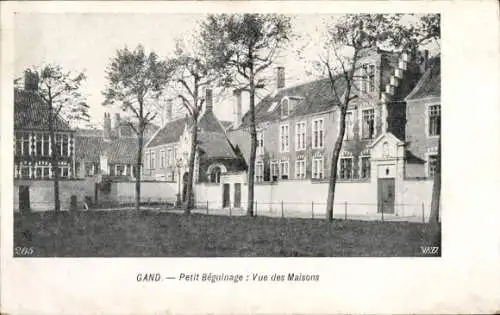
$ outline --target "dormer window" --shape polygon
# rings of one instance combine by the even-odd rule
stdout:
[[[284,118],[289,116],[289,100],[290,99],[286,98],[281,101],[281,117],[283,117]]]

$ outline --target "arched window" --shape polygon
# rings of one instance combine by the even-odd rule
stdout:
[[[389,157],[390,153],[389,152],[389,144],[386,140],[383,144],[383,157],[385,158]]]
[[[220,183],[221,168],[218,166],[216,166],[212,168],[209,174],[209,179],[211,183]]]

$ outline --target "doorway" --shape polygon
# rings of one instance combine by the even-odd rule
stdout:
[[[223,184],[223,199],[222,206],[223,208],[230,207],[230,185],[228,184]]]
[[[241,183],[235,183],[234,186],[234,208],[240,208],[241,206]]]
[[[394,214],[395,206],[395,178],[378,178],[378,212],[383,213]]]

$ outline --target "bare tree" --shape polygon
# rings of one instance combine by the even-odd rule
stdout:
[[[108,83],[106,88],[103,92],[105,99],[102,105],[117,105],[124,111],[132,115],[134,121],[127,122],[136,135],[138,144],[136,162],[136,166],[134,175],[136,179],[136,210],[140,210],[140,189],[141,177],[142,155],[144,143],[144,133],[146,129],[156,117],[158,113],[154,110],[155,103],[162,94],[166,86],[171,79],[175,68],[170,62],[161,60],[155,52],[146,53],[143,46],[139,45],[132,51],[127,48],[117,50],[116,55],[112,59],[106,70]]]
[[[80,72],[64,71],[61,66],[54,64],[50,64],[35,68],[27,70],[39,78],[37,93],[46,105],[48,113],[48,122],[52,152],[51,157],[52,172],[54,181],[54,203],[56,212],[60,211],[59,184],[60,172],[59,163],[61,152],[57,149],[61,147],[56,145],[55,131],[57,119],[63,118],[74,123],[81,121],[85,122],[89,121],[88,106],[84,97],[80,92],[81,85],[86,78],[84,72]]]
[[[189,41],[178,40],[176,46],[175,57],[176,71],[175,80],[179,88],[177,91],[177,97],[181,99],[184,108],[190,118],[191,138],[188,168],[188,178],[186,190],[186,200],[184,206],[185,214],[189,214],[193,206],[193,188],[195,161],[198,145],[198,122],[202,109],[203,103],[208,101],[201,95],[203,88],[207,88],[217,80],[217,73],[213,70],[208,62],[203,49],[200,46],[199,38],[195,36]]]
[[[272,64],[279,50],[288,41],[291,34],[291,25],[290,18],[282,15],[270,14],[220,14],[216,15],[209,15],[202,25],[201,35],[204,48],[207,52],[214,67],[225,71],[228,76],[224,84],[234,86],[239,85],[240,89],[249,91],[250,100],[249,109],[249,117],[251,145],[248,172],[248,192],[247,215],[253,216],[254,210],[254,180],[257,137],[255,118],[255,108],[256,90],[264,84],[263,74]]]

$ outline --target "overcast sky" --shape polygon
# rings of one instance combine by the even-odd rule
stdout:
[[[203,15],[178,14],[58,14],[22,13],[15,16],[15,73],[16,77],[22,76],[23,72],[27,67],[52,62],[62,65],[66,70],[85,70],[88,77],[83,89],[88,96],[88,102],[91,108],[90,112],[92,120],[97,122],[101,121],[105,111],[114,111],[101,105],[103,98],[101,92],[106,85],[105,74],[105,69],[111,57],[115,55],[116,50],[127,46],[134,49],[140,42],[148,50],[152,50],[162,56],[166,56],[172,53],[176,38],[191,34],[197,27],[197,21],[203,18]],[[279,62],[286,66],[287,84],[305,80],[303,66],[299,64],[295,54],[290,54]],[[293,19],[296,32],[310,35],[322,26],[321,19],[313,15],[303,15]],[[214,109],[218,117],[223,120],[232,120],[232,100],[226,99],[216,103]]]
[[[196,31],[198,21],[204,18],[204,15],[184,14],[141,14],[121,13],[117,14],[103,13],[66,13],[62,14],[38,13],[17,13],[15,17],[15,76],[19,78],[27,67],[49,63],[59,64],[67,70],[85,70],[88,78],[82,90],[88,97],[91,119],[96,122],[101,122],[105,111],[112,112],[115,110],[101,106],[103,99],[101,92],[106,86],[105,69],[111,58],[116,54],[116,50],[125,47],[134,48],[141,43],[148,51],[154,51],[164,58],[173,52],[176,38],[186,37]],[[334,15],[303,15],[292,16],[293,31],[303,39],[293,44],[277,62],[286,67],[286,84],[289,85],[313,79],[305,70],[305,64],[298,59],[294,50],[303,46],[305,39],[317,39],[324,28],[324,21],[334,19]],[[224,98],[214,104],[215,113],[222,120],[232,120],[232,107],[233,101],[229,98]],[[314,45],[310,45],[305,54],[312,58],[318,58]],[[270,71],[274,71],[274,66]],[[273,86],[274,82],[268,86]]]

